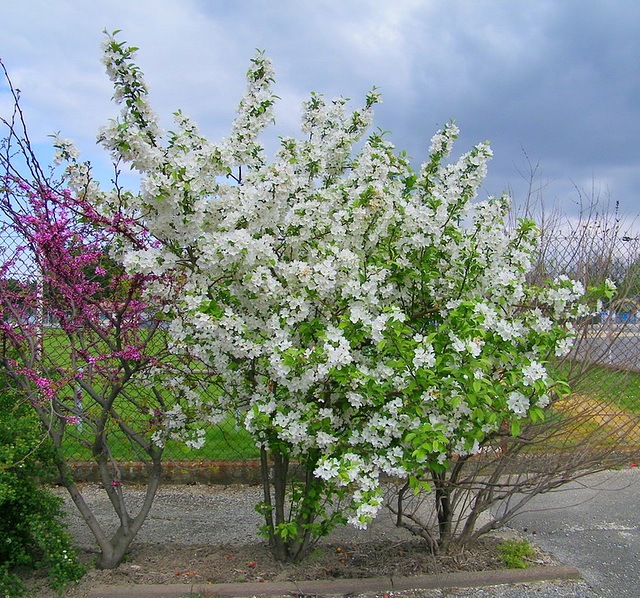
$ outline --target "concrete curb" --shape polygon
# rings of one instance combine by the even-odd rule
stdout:
[[[187,597],[191,594],[206,596],[242,598],[250,596],[298,596],[323,594],[336,595],[344,595],[371,592],[386,592],[408,590],[420,590],[479,587],[547,581],[561,581],[581,579],[581,574],[576,568],[568,566],[545,566],[522,569],[496,570],[474,572],[461,572],[408,577],[348,579],[251,583],[205,584],[182,584],[99,586],[90,591],[91,598],[176,598]]]

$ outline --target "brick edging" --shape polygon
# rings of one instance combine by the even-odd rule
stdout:
[[[260,483],[260,462],[256,460],[246,460],[244,461],[167,461],[162,463],[162,482],[166,484],[194,484],[198,483],[217,484]],[[145,464],[140,462],[120,462],[119,467],[121,474],[121,481],[146,484],[148,479]],[[91,482],[101,482],[97,463],[90,461],[75,461],[70,463],[76,481]]]
[[[111,586],[100,586],[89,590],[90,598],[176,598],[194,593],[204,596],[237,597],[256,596],[316,595],[321,594],[345,595],[369,592],[386,592],[408,590],[420,590],[481,587],[550,581],[581,580],[581,574],[576,568],[567,566],[544,566],[525,569],[494,570],[474,572],[460,572],[409,577],[345,579],[305,581],[264,582],[216,584],[170,584]]]

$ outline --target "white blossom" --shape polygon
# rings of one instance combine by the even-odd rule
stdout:
[[[518,391],[514,391],[509,394],[507,400],[507,405],[510,410],[514,413],[519,416],[525,416],[529,407],[529,399],[524,395]]]
[[[547,372],[545,367],[540,363],[536,361],[531,361],[531,363],[527,365],[523,366],[522,370],[523,380],[523,384],[529,386],[533,385],[536,381],[540,380],[544,380],[547,376]]]
[[[412,363],[416,367],[433,367],[435,364],[435,354],[432,347],[429,345],[424,346],[419,346],[415,349]]]

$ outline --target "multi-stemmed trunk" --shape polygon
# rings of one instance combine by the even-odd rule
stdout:
[[[92,533],[98,545],[100,552],[96,565],[98,569],[112,569],[118,567],[125,556],[132,542],[136,537],[150,511],[161,481],[161,450],[154,454],[151,461],[147,464],[147,484],[144,499],[136,514],[132,515],[126,503],[126,498],[121,485],[114,482],[106,457],[98,459],[98,466],[101,481],[114,510],[120,522],[114,534],[109,535],[98,520],[83,496],[71,474],[68,464],[63,458],[59,457],[57,461],[61,482],[68,492],[80,514]]]
[[[264,499],[262,512],[265,518],[265,527],[274,557],[279,561],[298,562],[306,555],[310,547],[324,532],[314,531],[313,525],[322,513],[321,499],[324,482],[312,475],[318,457],[310,454],[292,470],[289,457],[276,449],[271,454],[272,462],[270,466],[268,450],[261,448],[261,471]],[[299,500],[289,501],[294,487],[299,494]]]

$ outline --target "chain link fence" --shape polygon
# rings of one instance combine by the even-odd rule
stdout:
[[[592,230],[556,231],[554,235],[547,235],[533,275],[539,279],[563,274],[582,282],[585,287],[598,286],[608,279],[616,284],[616,295],[580,325],[576,347],[570,358],[576,361],[634,372],[640,372],[640,238],[621,235],[613,236],[600,226]]]
[[[576,342],[572,351],[557,367],[562,368],[570,383],[571,394],[552,404],[552,411],[567,421],[561,433],[577,438],[589,436],[590,443],[615,445],[618,450],[636,450],[640,445],[640,237],[622,233],[616,222],[597,219],[564,231],[560,229],[543,231],[539,257],[531,276],[534,283],[559,275],[565,275],[582,282],[585,288],[598,286],[608,279],[615,283],[617,293],[578,325]]]
[[[59,412],[48,420],[64,425],[62,451],[67,460],[92,461],[98,420],[102,415],[99,402],[114,388],[107,366],[96,359],[101,349],[106,353],[115,352],[106,339],[101,348],[84,334],[96,336],[95,330],[84,333],[68,333],[68,320],[73,317],[73,305],[68,305],[68,313],[61,313],[58,301],[43,301],[49,288],[29,248],[18,231],[6,224],[0,224],[0,277],[2,281],[0,357],[14,364],[13,371],[19,374],[37,366],[43,370],[43,378],[39,380],[31,374],[30,386],[46,393],[43,379],[61,378],[60,385],[55,388],[56,400],[51,402],[51,409]],[[172,389],[150,383],[143,377],[138,381],[129,382],[116,400],[110,417],[113,421],[107,428],[108,444],[116,461],[136,461],[145,459],[144,453],[123,434],[118,424],[120,420],[130,423],[138,434],[150,439],[163,427],[162,405],[175,405],[171,398]],[[198,448],[170,438],[165,443],[163,461],[223,461],[250,460],[259,457],[259,450],[232,412],[222,423],[206,425],[204,437],[197,442]],[[137,340],[145,346],[150,359],[168,359],[177,374],[185,359],[173,358],[167,351],[167,330],[142,320]],[[204,401],[214,389],[206,381],[206,371],[199,375],[195,368],[188,374],[195,377]],[[110,315],[106,309],[99,317],[106,337],[109,333]],[[0,386],[17,382],[3,375],[0,379]],[[19,347],[9,338],[9,328],[14,342],[16,331],[21,335]],[[73,369],[77,371],[76,380],[71,379],[67,372]],[[120,321],[114,318],[114,325],[120,325]]]
[[[622,235],[618,231],[576,230],[568,232],[543,230],[540,252],[530,280],[534,284],[562,274],[583,282],[585,287],[599,284],[608,278],[616,283],[618,291],[614,298],[581,323],[577,331],[577,342],[571,354],[555,367],[563,369],[572,385],[572,394],[551,407],[562,417],[580,415],[580,429],[598,428],[624,437],[628,445],[640,445],[640,239]],[[73,357],[55,314],[47,312],[41,300],[45,285],[36,263],[18,233],[5,224],[0,224],[0,272],[6,294],[11,287],[21,289],[24,305],[7,309],[7,296],[3,297],[5,323],[12,318],[23,320],[26,342],[45,354],[46,362],[52,369],[72,367]],[[167,441],[163,461],[226,461],[255,459],[259,452],[253,441],[231,412],[223,423],[207,426],[201,449],[191,448],[178,441]],[[87,389],[68,381],[66,388],[57,391],[67,393],[67,409],[78,416],[66,426],[62,448],[69,460],[88,461],[92,458],[92,444],[97,440],[91,436],[92,402]],[[118,405],[117,418],[138,422],[140,429],[148,433],[161,421],[162,413],[144,406],[158,403],[158,388],[141,383],[128,388],[127,400]],[[134,462],[141,456],[114,424],[108,431],[114,459]],[[11,358],[11,349],[3,328],[1,354],[3,359]],[[204,395],[210,390],[205,382],[199,386]]]

